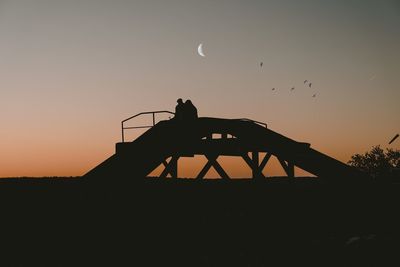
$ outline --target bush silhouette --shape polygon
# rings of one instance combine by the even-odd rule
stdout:
[[[374,146],[371,150],[367,152],[362,155],[358,154],[353,155],[348,162],[348,164],[370,174],[372,177],[381,179],[384,178],[390,178],[399,177],[400,163],[400,150],[386,149],[386,152],[379,146]]]

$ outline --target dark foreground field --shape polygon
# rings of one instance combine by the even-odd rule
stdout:
[[[393,183],[372,183],[332,184],[306,179],[295,182],[283,179],[265,182],[245,181],[203,181],[197,182],[185,180],[130,179],[126,182],[116,182],[102,183],[77,179],[0,179],[1,227],[0,266],[93,266],[97,265],[126,266],[400,266],[400,241],[399,220],[400,186]]]

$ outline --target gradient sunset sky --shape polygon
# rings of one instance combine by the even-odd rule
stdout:
[[[120,141],[120,121],[141,111],[174,110],[177,98],[190,98],[197,107],[201,116],[232,118],[249,118],[268,123],[269,128],[298,141],[311,143],[312,147],[345,162],[355,153],[363,153],[375,145],[400,149],[400,139],[388,146],[388,142],[400,129],[400,2],[385,0],[290,1],[222,0],[199,1],[147,0],[142,1],[102,0],[0,0],[0,177],[29,176],[80,176],[114,153],[114,144]],[[202,42],[206,58],[197,55],[197,46]],[[268,174],[273,175],[281,171],[272,166]],[[306,79],[312,82],[311,89],[302,82]],[[239,168],[235,174],[243,175]]]

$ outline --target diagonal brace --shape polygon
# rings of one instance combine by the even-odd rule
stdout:
[[[289,161],[287,161],[287,163],[283,160],[280,158],[278,158],[279,161],[281,165],[285,171],[288,177],[290,178],[294,178],[294,166],[293,162]]]
[[[180,156],[172,156],[169,162],[167,163],[164,159],[163,164],[165,167],[163,171],[160,176],[160,178],[166,178],[168,174],[170,174],[172,178],[177,178],[177,165],[179,157]]]
[[[230,178],[223,168],[222,167],[217,161],[218,155],[205,155],[208,160],[208,161],[203,168],[199,173],[196,179],[203,179],[204,177],[211,167],[215,167],[214,168],[220,176],[220,177],[224,179],[228,179]]]

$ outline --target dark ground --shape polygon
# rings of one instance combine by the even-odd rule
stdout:
[[[0,239],[1,244],[0,257],[0,266],[93,266],[97,265],[128,266],[400,266],[400,242],[399,221],[400,185],[393,183],[365,183],[333,184],[307,179],[295,182],[282,178],[267,182],[245,181],[224,181],[212,180],[204,181],[141,179],[131,179],[127,182],[102,184],[78,179],[0,179],[1,230]]]

